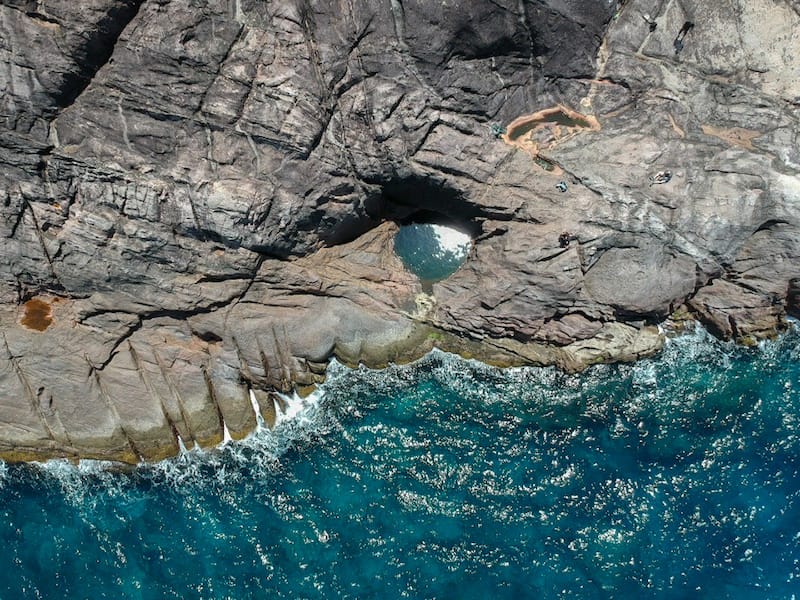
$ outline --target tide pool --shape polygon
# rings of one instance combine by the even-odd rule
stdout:
[[[409,270],[418,276],[423,283],[430,283],[442,280],[453,274],[465,261],[473,244],[469,235],[451,227],[429,223],[412,223],[401,227],[396,235],[394,245],[395,252]]]
[[[702,332],[671,340],[661,355],[632,365],[598,366],[578,376],[550,369],[496,369],[436,352],[413,365],[377,372],[333,366],[322,394],[295,404],[295,416],[283,419],[274,431],[260,430],[247,440],[207,452],[190,451],[171,461],[121,471],[100,463],[0,466],[0,598],[791,598],[800,593],[800,336],[795,330],[778,340],[750,350],[718,342]]]

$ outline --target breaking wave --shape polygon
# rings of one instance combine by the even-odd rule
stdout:
[[[796,330],[752,350],[717,341],[701,330],[669,341],[660,356],[629,365],[598,366],[576,376],[548,368],[497,369],[436,351],[412,365],[373,371],[333,365],[323,390],[307,399],[286,398],[289,409],[272,431],[262,427],[247,439],[208,451],[190,450],[169,461],[123,469],[109,463],[52,461],[39,465],[0,465],[0,597],[369,597],[792,598],[800,570],[800,337]]]

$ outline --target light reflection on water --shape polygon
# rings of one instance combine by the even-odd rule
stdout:
[[[433,282],[441,280],[451,275],[465,262],[471,247],[471,239],[469,235],[451,227],[437,224],[415,223],[401,226],[395,238],[395,251],[409,269],[425,282]]]
[[[271,432],[262,430],[247,440],[210,452],[190,451],[173,460],[118,473],[101,464],[53,462],[41,467],[7,466],[0,470],[0,597],[396,597],[518,598],[523,597],[790,598],[800,577],[799,428],[800,336],[795,332],[752,351],[717,342],[700,333],[670,342],[661,356],[632,365],[599,366],[582,375],[567,375],[552,369],[496,369],[436,352],[414,365],[375,372],[334,367],[325,388]]]

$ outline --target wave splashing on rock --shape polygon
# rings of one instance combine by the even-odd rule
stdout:
[[[174,459],[121,472],[103,463],[8,465],[0,491],[0,544],[0,595],[11,597],[87,597],[113,588],[117,597],[135,597],[145,588],[157,597],[320,597],[577,597],[583,598],[628,597],[790,597],[797,578],[800,460],[799,335],[796,328],[784,337],[749,350],[716,340],[703,331],[670,340],[659,357],[625,365],[601,365],[575,376],[550,368],[499,369],[436,351],[414,364],[373,371],[333,365],[321,393],[308,399],[288,398],[286,414],[272,431],[262,428],[242,442],[230,442],[213,451],[189,451]]]

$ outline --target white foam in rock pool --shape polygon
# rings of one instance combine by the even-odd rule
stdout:
[[[471,242],[470,236],[458,230],[442,225],[434,224],[430,226],[437,238],[442,252],[447,252],[455,255],[459,258],[464,258],[468,252]]]
[[[423,281],[433,282],[442,280],[453,274],[466,260],[472,244],[471,238],[468,234],[448,226],[428,223],[413,223],[401,227],[395,238],[395,251],[409,270],[416,274]]]

